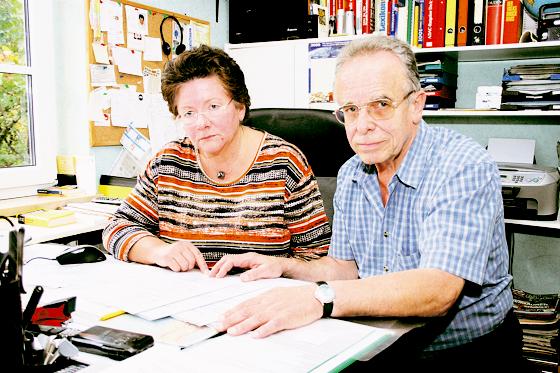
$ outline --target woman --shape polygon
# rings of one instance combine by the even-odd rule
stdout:
[[[221,50],[204,45],[180,55],[166,65],[162,79],[162,93],[176,119],[182,123],[187,136],[182,140],[169,143],[151,159],[132,192],[120,207],[103,233],[104,246],[118,259],[168,267],[174,271],[187,271],[197,267],[205,272],[224,255],[252,252],[278,256],[292,256],[307,260],[326,254],[330,237],[330,229],[317,183],[310,167],[300,150],[278,137],[243,125],[248,117],[250,100],[243,73],[234,60]]]

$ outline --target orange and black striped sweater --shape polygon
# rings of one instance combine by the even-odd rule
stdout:
[[[139,176],[135,187],[103,232],[103,244],[116,258],[127,261],[130,248],[141,238],[151,234],[169,243],[178,240],[189,240],[201,251],[210,266],[226,254],[236,254],[251,251],[268,255],[298,257],[304,259],[316,258],[327,253],[331,233],[316,179],[305,157],[298,148],[278,137],[267,133],[251,168],[237,181],[227,184],[219,184],[209,179],[201,169],[197,160],[197,154],[189,138],[169,143],[151,159],[144,172]]]

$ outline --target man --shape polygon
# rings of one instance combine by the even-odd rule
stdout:
[[[337,62],[334,94],[340,108],[335,112],[337,119],[345,125],[348,140],[356,155],[343,165],[338,175],[332,238],[328,256],[309,262],[279,258],[267,258],[253,254],[225,257],[212,269],[211,275],[222,277],[233,267],[250,268],[241,277],[246,280],[281,276],[328,283],[295,288],[276,289],[242,304],[225,314],[222,328],[235,336],[252,330],[256,337],[264,337],[281,330],[299,327],[323,317],[367,316],[380,317],[428,317],[427,326],[416,334],[413,347],[407,346],[407,358],[387,362],[400,364],[391,367],[455,371],[467,367],[505,367],[520,356],[520,329],[512,310],[511,277],[508,273],[508,252],[505,238],[500,176],[495,164],[485,150],[473,141],[451,130],[429,126],[421,119],[426,96],[421,88],[414,55],[408,45],[396,39],[383,36],[373,36],[354,40],[342,50]],[[489,365],[480,365],[480,361],[489,360]]]

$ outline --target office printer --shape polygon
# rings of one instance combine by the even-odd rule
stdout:
[[[502,195],[504,203],[504,212],[505,218],[515,219],[538,220],[556,220],[558,212],[558,188],[560,177],[558,169],[551,167],[544,167],[530,164],[508,163],[498,163],[502,184]]]

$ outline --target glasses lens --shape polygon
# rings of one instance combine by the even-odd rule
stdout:
[[[345,122],[345,116],[343,110],[340,109],[336,109],[334,113],[335,117],[340,123],[344,124]]]
[[[379,100],[368,103],[367,107],[367,111],[369,116],[374,119],[380,120],[389,119],[392,115],[394,111],[394,107],[389,100]]]

